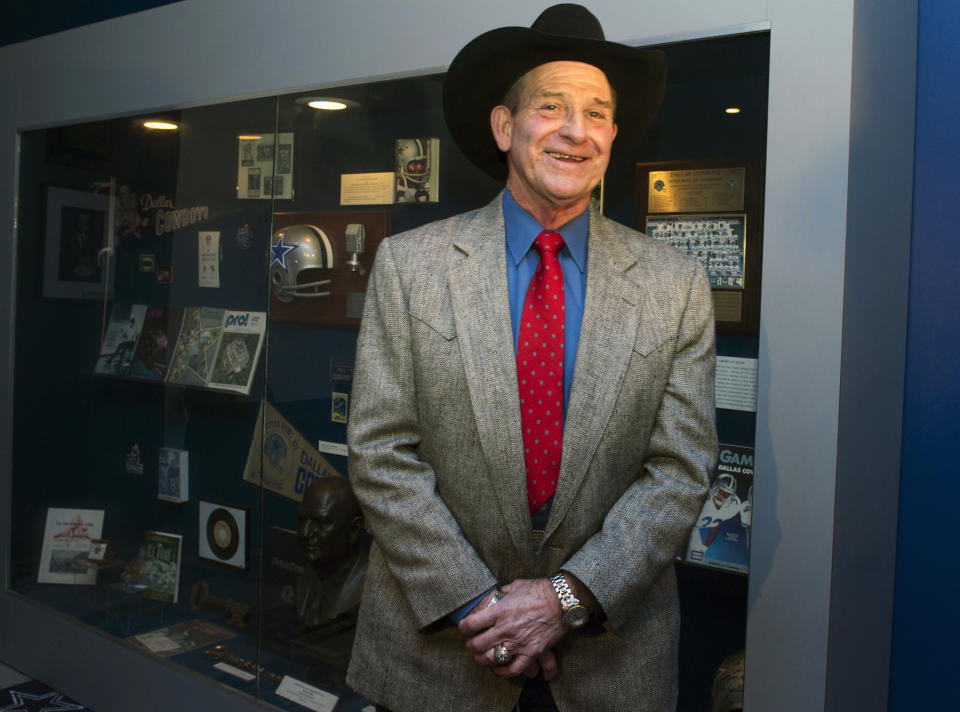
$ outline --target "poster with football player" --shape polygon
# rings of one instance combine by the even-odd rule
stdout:
[[[753,448],[727,444],[720,444],[718,464],[711,481],[709,494],[690,536],[685,559],[689,562],[746,573],[749,568],[750,531],[752,524],[752,505],[754,462]]]

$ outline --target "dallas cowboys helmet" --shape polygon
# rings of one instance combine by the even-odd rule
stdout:
[[[271,242],[270,263],[270,279],[273,292],[280,301],[291,302],[296,298],[308,298],[329,296],[330,292],[320,288],[331,284],[331,278],[322,278],[333,268],[333,252],[331,242],[323,230],[316,226],[300,224],[282,228],[275,233]]]
[[[729,497],[736,494],[737,486],[734,476],[728,473],[724,473],[719,475],[710,490],[710,495],[713,500],[714,504],[718,507]]]

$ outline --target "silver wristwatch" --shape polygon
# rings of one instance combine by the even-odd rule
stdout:
[[[577,629],[581,627],[588,621],[590,614],[588,610],[575,595],[563,573],[558,573],[550,579],[562,608],[564,625],[570,629]]]

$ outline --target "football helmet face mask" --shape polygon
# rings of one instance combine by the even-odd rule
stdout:
[[[320,289],[331,284],[330,271],[333,266],[333,254],[331,242],[324,231],[314,225],[294,225],[277,230],[271,241],[270,256],[270,281],[273,292],[280,301],[291,302],[296,298],[312,298],[329,296],[329,289]]]
[[[736,481],[732,474],[722,473],[717,479],[711,488],[710,495],[715,506],[719,508],[730,496],[736,494]]]

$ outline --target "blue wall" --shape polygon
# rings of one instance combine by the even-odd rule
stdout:
[[[960,500],[960,472],[957,446],[960,441],[960,297],[960,229],[957,217],[960,194],[960,139],[957,134],[960,122],[960,5],[956,0],[920,0],[919,9],[918,67],[914,191],[906,381],[903,429],[902,466],[890,700],[890,712],[956,707],[956,644],[960,634],[960,616],[957,611],[960,586],[953,526]]]

